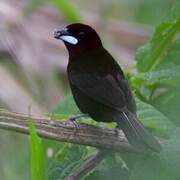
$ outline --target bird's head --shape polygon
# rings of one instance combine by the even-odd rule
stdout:
[[[69,52],[73,53],[78,51],[78,52],[82,50],[89,50],[98,48],[102,46],[101,40],[100,39],[98,35],[94,29],[88,25],[77,23],[76,24],[72,24],[62,28],[55,30],[54,34],[54,38],[62,40],[65,44]]]

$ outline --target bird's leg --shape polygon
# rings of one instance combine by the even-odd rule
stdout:
[[[71,121],[69,122],[73,123],[73,124],[77,129],[78,127],[78,123],[77,125],[76,119],[77,119],[81,117],[86,117],[90,115],[83,113],[79,113],[81,114],[77,114],[69,118],[68,121]]]
[[[83,113],[79,113],[81,114],[77,114],[69,118],[70,121],[77,121],[75,120],[81,117],[86,117],[90,115]]]

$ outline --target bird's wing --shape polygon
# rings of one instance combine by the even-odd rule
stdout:
[[[69,77],[70,82],[77,88],[82,92],[97,102],[98,102],[110,107],[119,111],[123,111],[126,106],[126,102],[125,97],[123,92],[113,77],[114,76],[108,75],[102,75],[94,73],[92,74],[86,74],[72,73],[74,74]]]

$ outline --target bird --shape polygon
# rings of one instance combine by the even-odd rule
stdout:
[[[122,130],[130,144],[138,151],[143,151],[160,152],[161,146],[153,136],[143,125],[137,118],[135,99],[129,84],[120,66],[110,53],[105,49],[99,36],[95,30],[91,26],[80,23],[75,23],[59,28],[54,31],[54,38],[63,41],[67,50],[68,50],[69,58],[67,68],[67,74],[73,97],[78,107],[83,114],[87,114],[93,119],[98,122],[116,122],[118,128]]]

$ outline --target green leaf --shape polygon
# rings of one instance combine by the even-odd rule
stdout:
[[[159,157],[154,155],[155,156],[145,157],[144,157],[138,161],[139,160],[135,160],[137,161],[134,166],[134,169],[132,170],[131,177],[130,176],[129,180],[162,180],[162,176],[163,168],[161,165],[161,161],[160,161]]]
[[[174,21],[169,21],[161,23],[156,29],[154,34],[152,38],[147,44],[140,48],[138,50],[136,54],[137,66],[139,72],[146,72],[153,69],[159,62],[161,57],[165,51],[168,46],[171,42],[178,31],[179,31],[180,27],[180,20],[178,19]]]
[[[156,92],[153,96],[151,101],[154,106],[169,118],[172,122],[178,126],[180,125],[180,113],[179,109],[180,105],[180,85],[179,83],[179,87],[175,87],[165,90],[167,91],[162,92],[161,88],[160,91],[160,93]]]
[[[133,86],[135,90],[137,95],[142,99],[150,100],[151,104],[154,106],[176,124],[180,125],[179,117],[180,113],[179,109],[180,105],[180,60],[179,62],[180,56],[180,39],[177,39],[170,45],[166,54],[162,59],[161,63],[157,66],[155,71],[148,72],[144,73],[139,73],[132,75],[130,79]]]
[[[38,136],[36,132],[35,126],[31,117],[29,119],[29,128],[31,143],[31,180],[45,180],[45,167],[44,154],[42,142],[40,138]]]
[[[171,138],[163,143],[163,150],[160,155],[160,156],[162,160],[163,164],[165,167],[164,169],[166,170],[165,175],[171,179],[171,180],[178,179],[180,178],[180,170],[179,172],[180,166],[180,143],[179,139],[180,135],[180,128],[177,128],[172,135]]]
[[[180,65],[180,60],[179,62],[180,56],[180,38],[177,38],[170,46],[168,49],[166,54],[159,65],[157,65],[156,70],[167,69],[175,66]]]
[[[64,16],[70,23],[81,22],[81,17],[78,10],[76,10],[76,9],[71,3],[69,0],[53,0],[49,2],[52,2],[59,11],[59,12],[63,14]]]
[[[141,81],[143,80],[143,81],[149,85],[156,83],[166,83],[170,82],[172,85],[172,80],[177,80],[175,79],[180,78],[180,65],[178,66],[174,66],[167,69],[164,69],[156,71],[149,72],[143,73],[138,73],[132,78],[137,78],[136,80],[137,82],[137,79]]]
[[[155,133],[159,135],[166,136],[170,136],[172,132],[175,128],[175,127],[167,117],[160,112],[154,107],[153,106],[142,101],[137,98],[136,97],[137,110],[138,110],[137,112],[139,120],[144,124],[144,126],[150,129]]]
[[[180,164],[180,143],[179,139],[180,135],[180,128],[178,128],[169,140],[166,140],[162,145],[163,148],[160,154],[153,155],[151,156],[147,156],[141,159],[135,163],[134,168],[132,171],[130,180],[145,180],[143,179],[150,180],[178,180],[180,177],[180,170],[179,172]]]

